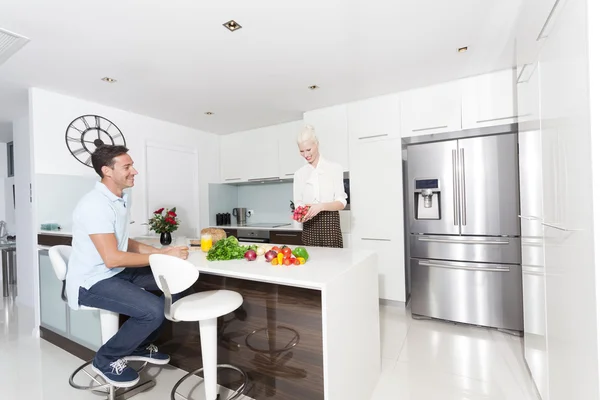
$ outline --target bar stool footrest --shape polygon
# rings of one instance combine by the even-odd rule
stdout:
[[[69,383],[72,388],[79,390],[86,390],[105,395],[107,400],[125,400],[134,396],[155,386],[156,382],[153,379],[141,382],[129,388],[118,388],[104,381],[102,377],[96,374],[92,375],[85,370],[86,367],[90,366],[93,360],[90,360],[79,367],[73,372],[69,378]],[[90,380],[94,381],[98,385],[83,386],[75,383],[75,376],[83,371],[87,375]],[[146,367],[147,363],[143,363],[136,371],[139,373]]]
[[[244,392],[248,385],[248,376],[246,372],[239,368],[235,366],[228,364],[218,364],[216,369],[228,369],[236,371],[240,373],[243,379],[243,381],[237,389],[228,398],[223,400],[232,400],[236,399],[241,396]],[[175,385],[172,390],[171,395],[171,400],[179,400],[174,396],[179,396],[179,399],[192,400],[176,392],[178,388],[186,379],[203,371],[204,368],[200,368],[190,372],[180,379]],[[217,399],[214,400],[220,400],[220,394],[217,394]]]

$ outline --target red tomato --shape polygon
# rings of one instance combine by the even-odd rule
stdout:
[[[270,250],[276,251],[274,252],[279,253],[281,250],[279,247],[275,246]]]
[[[282,249],[282,252],[285,258],[290,258],[292,254],[292,250],[289,248],[287,247]]]
[[[294,265],[300,265],[300,261],[298,259],[294,259]]]
[[[284,260],[284,265],[288,266],[291,265],[291,262],[289,258]]]

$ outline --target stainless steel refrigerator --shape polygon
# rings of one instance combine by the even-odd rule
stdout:
[[[516,132],[497,135],[465,138],[429,143],[408,145],[407,150],[407,184],[409,208],[409,238],[411,293],[411,312],[415,315],[515,331],[523,331],[520,226],[519,213],[518,149]]]

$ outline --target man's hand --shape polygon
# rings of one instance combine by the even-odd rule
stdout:
[[[186,246],[178,246],[176,247],[169,247],[164,249],[163,254],[164,254],[176,257],[185,260],[188,258],[189,252],[189,248]]]

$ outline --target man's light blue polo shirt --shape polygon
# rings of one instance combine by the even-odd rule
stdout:
[[[80,287],[88,289],[99,281],[109,278],[121,272],[124,268],[107,268],[89,235],[94,234],[100,234],[113,233],[116,238],[119,251],[127,251],[129,235],[128,231],[129,219],[129,211],[128,196],[125,192],[122,198],[115,195],[102,182],[97,182],[94,189],[85,195],[78,203],[73,213],[72,252],[68,265],[68,270],[66,280],[66,289],[69,306],[73,309],[79,309],[78,293]]]

